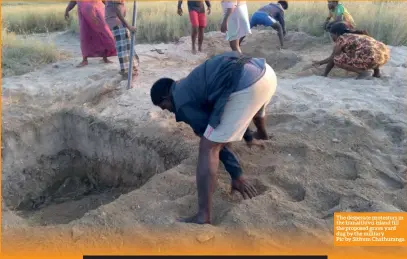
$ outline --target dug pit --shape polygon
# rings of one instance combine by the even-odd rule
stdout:
[[[125,127],[121,127],[114,123],[110,124],[97,118],[73,111],[63,111],[43,119],[27,123],[18,130],[6,129],[3,133],[3,201],[6,206],[33,224],[45,225],[56,224],[65,224],[82,217],[87,212],[116,199],[122,194],[127,193],[142,186],[155,174],[165,171],[181,162],[188,154],[180,139],[174,138],[143,137]]]

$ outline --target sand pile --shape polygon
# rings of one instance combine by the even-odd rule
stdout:
[[[276,71],[279,79],[277,92],[268,108],[268,129],[272,137],[266,144],[266,151],[250,150],[242,143],[236,143],[233,147],[243,163],[245,175],[256,185],[260,195],[254,199],[245,201],[239,196],[230,196],[229,175],[220,167],[218,184],[214,197],[214,226],[200,227],[176,223],[176,218],[193,214],[197,207],[195,176],[198,140],[187,125],[175,123],[171,115],[152,106],[149,97],[149,87],[158,77],[169,76],[177,79],[184,76],[207,57],[204,53],[194,56],[189,53],[189,37],[182,38],[179,44],[140,45],[136,48],[141,59],[141,75],[134,89],[125,90],[126,81],[119,83],[116,72],[118,63],[105,65],[92,60],[89,66],[81,69],[73,67],[80,61],[80,56],[23,76],[3,79],[3,203],[8,208],[2,223],[11,229],[24,224],[35,226],[51,226],[55,229],[86,227],[121,229],[144,227],[156,229],[168,228],[178,232],[202,230],[222,236],[240,229],[253,242],[265,236],[278,238],[284,233],[315,237],[331,246],[332,240],[325,237],[332,232],[334,211],[407,211],[406,187],[407,162],[406,73],[407,47],[392,47],[392,59],[383,69],[383,79],[355,80],[355,75],[334,69],[329,79],[321,77],[323,69],[303,69],[313,60],[324,58],[332,51],[326,39],[313,37],[300,33],[288,33],[286,49],[279,51],[277,36],[268,31],[256,32],[244,42],[243,51],[256,56],[264,56]],[[211,33],[206,36],[205,48],[209,56],[227,50],[228,46],[220,33]],[[57,35],[59,44],[64,42],[80,53],[79,42],[68,34]],[[161,49],[165,54],[160,54],[154,49]]]

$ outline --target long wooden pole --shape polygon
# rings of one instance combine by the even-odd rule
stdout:
[[[135,33],[133,32],[131,32],[131,38],[130,55],[129,60],[128,79],[128,84],[127,89],[129,89],[131,88],[133,67],[134,49]],[[133,10],[132,25],[133,27],[136,26],[136,9],[137,11],[136,1],[134,1],[133,4]]]

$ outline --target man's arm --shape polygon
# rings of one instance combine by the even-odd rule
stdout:
[[[184,1],[178,1],[178,9],[182,8],[182,2]]]
[[[284,35],[286,34],[285,23],[284,15],[284,11],[280,11],[278,15],[277,14],[277,19],[279,22],[282,28]]]
[[[119,3],[114,2],[115,10],[116,10],[116,14],[121,22],[123,23],[126,28],[131,29],[132,29],[132,25],[131,27],[123,16],[119,8]],[[135,12],[137,12],[137,4],[135,7]]]
[[[330,9],[329,12],[329,13],[325,21],[323,26],[325,30],[327,29],[327,25],[328,25],[332,17],[332,13]]]
[[[340,44],[336,44],[330,56],[327,58],[323,60],[318,62],[319,66],[320,65],[326,64],[333,60],[333,58],[337,55],[338,55],[342,52],[342,48]]]
[[[77,2],[78,1],[70,1],[67,7],[66,8],[66,12],[70,13],[68,12],[70,11],[76,6]]]
[[[206,4],[208,8],[211,8],[211,5],[210,1],[205,1]]]
[[[242,170],[239,162],[235,155],[231,152],[227,146],[225,146],[220,150],[219,154],[219,158],[220,160],[223,164],[226,170],[229,174],[230,175],[232,180],[237,180],[242,174]]]

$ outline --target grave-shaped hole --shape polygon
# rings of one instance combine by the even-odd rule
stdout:
[[[154,137],[140,137],[136,132],[131,132],[88,116],[65,111],[33,123],[28,123],[16,130],[6,129],[3,133],[3,199],[6,206],[34,224],[46,225],[55,224],[66,224],[73,220],[80,218],[87,212],[116,199],[122,194],[127,193],[140,187],[154,175],[167,170],[181,162],[188,154],[181,141],[176,136],[166,137],[161,134],[149,134]]]

